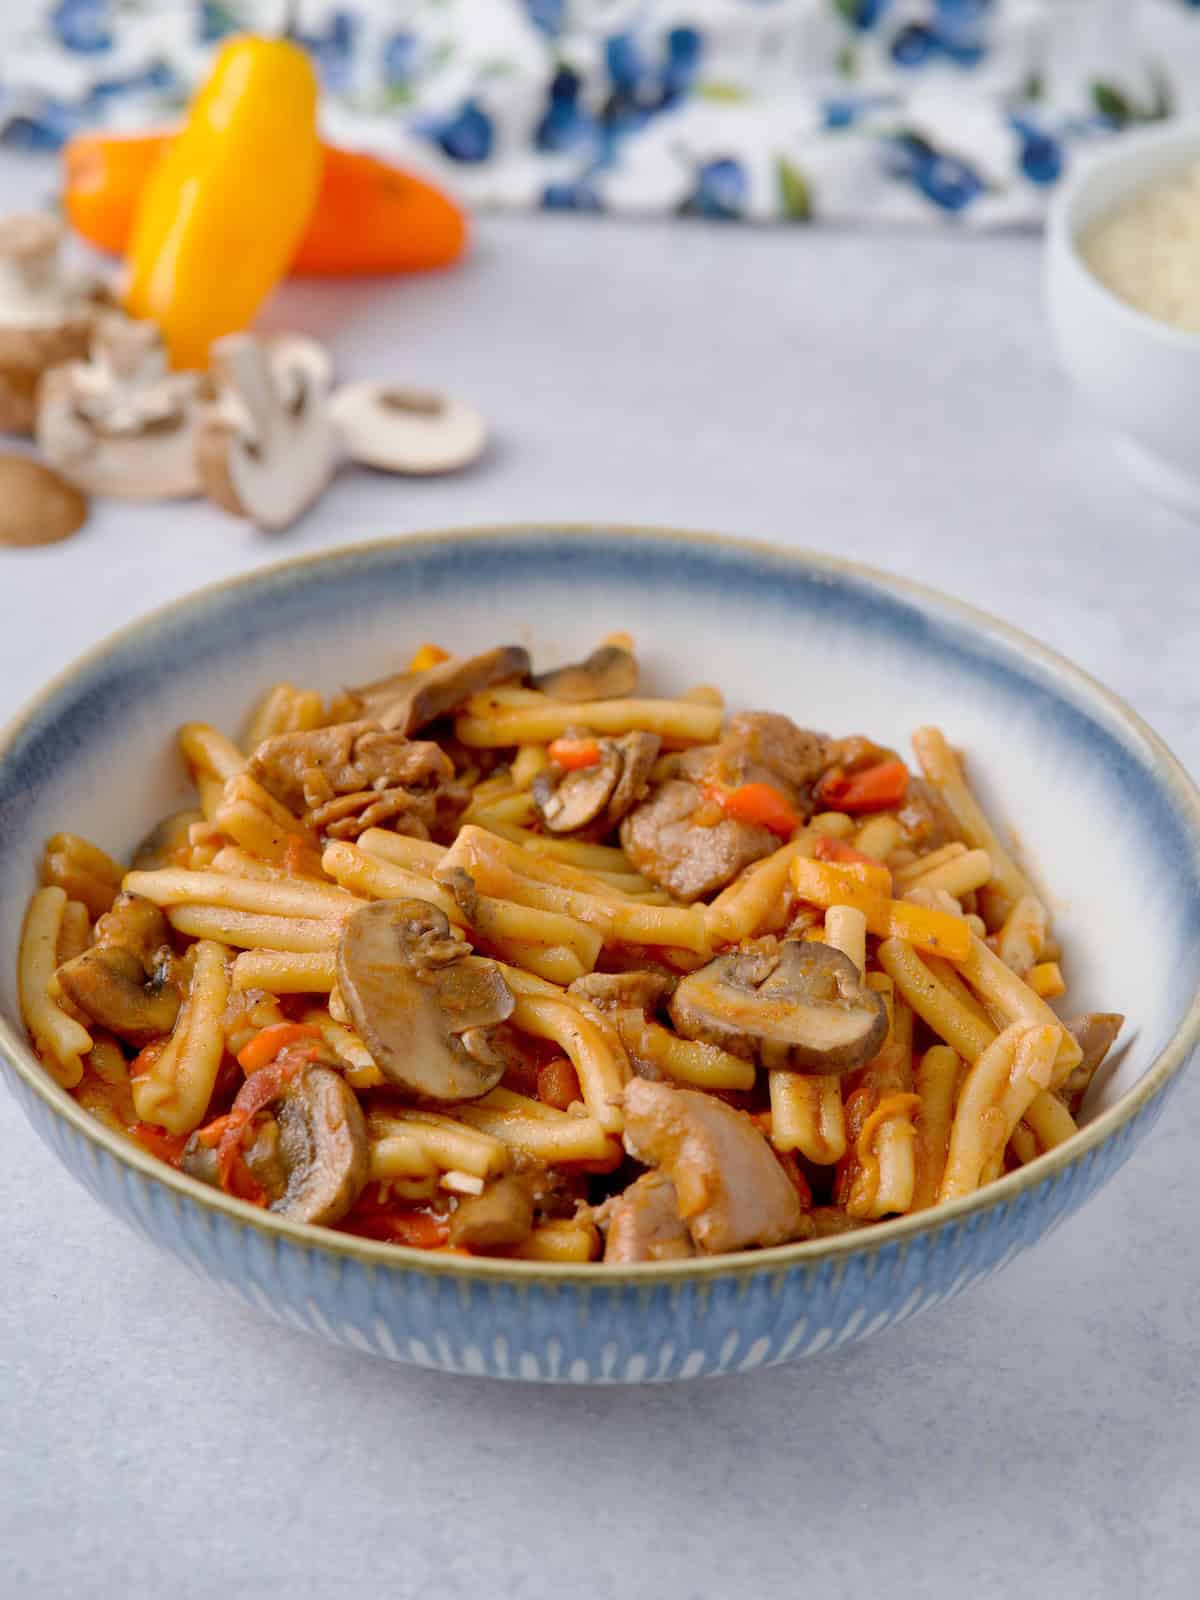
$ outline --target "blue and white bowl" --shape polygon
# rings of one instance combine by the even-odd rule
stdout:
[[[609,528],[518,527],[408,538],[295,561],[205,590],[124,630],[53,683],[0,739],[0,1048],[9,1081],[37,1132],[106,1208],[223,1288],[282,1321],[381,1356],[457,1372],[567,1382],[639,1382],[751,1370],[859,1340],[929,1309],[995,1272],[1071,1214],[1116,1171],[1154,1124],[1200,1036],[1200,795],[1168,750],[1130,710],[1076,669],[1015,630],[919,586],[825,558],[688,534]],[[1016,825],[1028,859],[1045,878],[1065,952],[1072,1007],[1125,1011],[1129,1042],[1093,1089],[1081,1132],[1066,1145],[961,1202],[851,1235],[730,1257],[612,1269],[431,1256],[280,1220],[188,1179],[105,1130],[49,1079],[28,1047],[18,1013],[14,972],[21,919],[44,834],[74,828],[122,856],[158,817],[189,800],[170,735],[178,723],[200,717],[232,731],[258,688],[281,678],[327,688],[384,674],[425,638],[459,651],[510,638],[528,644],[542,662],[570,658],[616,627],[633,631],[653,686],[666,692],[713,681],[737,704],[786,711],[808,725],[868,733],[903,748],[912,727],[934,721],[970,753],[972,774],[994,816]]]

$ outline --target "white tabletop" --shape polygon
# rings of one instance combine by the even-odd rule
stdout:
[[[580,1392],[492,1384],[392,1366],[283,1329],[229,1301],[111,1221],[36,1141],[10,1099],[0,1097],[0,1592],[25,1596],[464,1596],[713,1597],[856,1593],[919,1596],[1194,1596],[1198,1556],[1200,1250],[1194,1212],[1200,1080],[1192,1078],[1154,1138],[1081,1216],[970,1296],[874,1341],[787,1370],[672,1388]],[[950,590],[1032,631],[1125,694],[1193,768],[1200,767],[1200,669],[1194,583],[1200,532],[1142,498],[1053,368],[1039,307],[1038,244],[1028,237],[874,236],[513,217],[481,222],[472,262],[458,274],[390,286],[288,289],[272,317],[328,337],[345,372],[440,386],[474,401],[495,426],[495,449],[473,472],[428,484],[349,475],[287,536],[266,539],[202,503],[159,509],[98,505],[83,536],[54,550],[0,553],[0,720],[65,663],[118,624],[202,582],[306,549],[432,527],[532,519],[647,521],[741,533],[860,558]],[[50,170],[0,163],[0,211],[50,187]]]

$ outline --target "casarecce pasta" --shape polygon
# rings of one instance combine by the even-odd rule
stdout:
[[[517,645],[456,657],[425,644],[396,676],[333,695],[277,683],[251,712],[241,741],[197,721],[178,730],[179,754],[196,788],[196,807],[163,820],[124,865],[73,833],[49,838],[21,940],[19,984],[26,1025],[48,1072],[96,1118],[202,1182],[291,1219],[426,1249],[580,1263],[663,1260],[812,1239],[920,1211],[971,1193],[1071,1136],[1082,1095],[1122,1022],[1106,1013],[1063,1021],[1050,1004],[1066,987],[1045,904],[972,793],[961,757],[936,728],[914,733],[919,770],[862,736],[830,738],[766,711],[729,715],[711,685],[668,699],[645,694],[631,639],[616,633],[579,663],[537,676]]]

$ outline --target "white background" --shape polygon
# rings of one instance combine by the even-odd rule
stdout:
[[[0,1594],[26,1596],[397,1596],[778,1597],[790,1595],[1188,1597],[1196,1593],[1200,1288],[1194,1177],[1200,1084],[1182,1085],[1159,1132],[1079,1219],[967,1298],[867,1344],[790,1369],[672,1389],[580,1392],[511,1387],[421,1373],[322,1345],[233,1305],[108,1219],[35,1140],[10,1099],[0,1099]],[[1029,237],[882,236],[515,218],[482,222],[472,262],[455,275],[384,287],[287,290],[272,317],[330,338],[344,373],[443,387],[478,403],[496,429],[490,457],[465,476],[423,484],[347,475],[300,527],[269,540],[201,504],[162,508],[98,507],[82,536],[54,550],[0,553],[0,718],[111,628],[204,581],[305,549],[437,526],[528,519],[652,521],[769,538],[862,559],[944,587],[1030,630],[1129,697],[1194,771],[1200,764],[1197,530],[1142,498],[1054,370],[1039,304],[1039,244]],[[51,189],[50,168],[0,162],[0,211]]]

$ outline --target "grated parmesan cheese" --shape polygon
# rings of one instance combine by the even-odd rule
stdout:
[[[1102,284],[1128,304],[1160,321],[1190,332],[1200,332],[1200,161],[1171,178],[1149,186],[1093,224],[1080,238],[1082,258]]]

